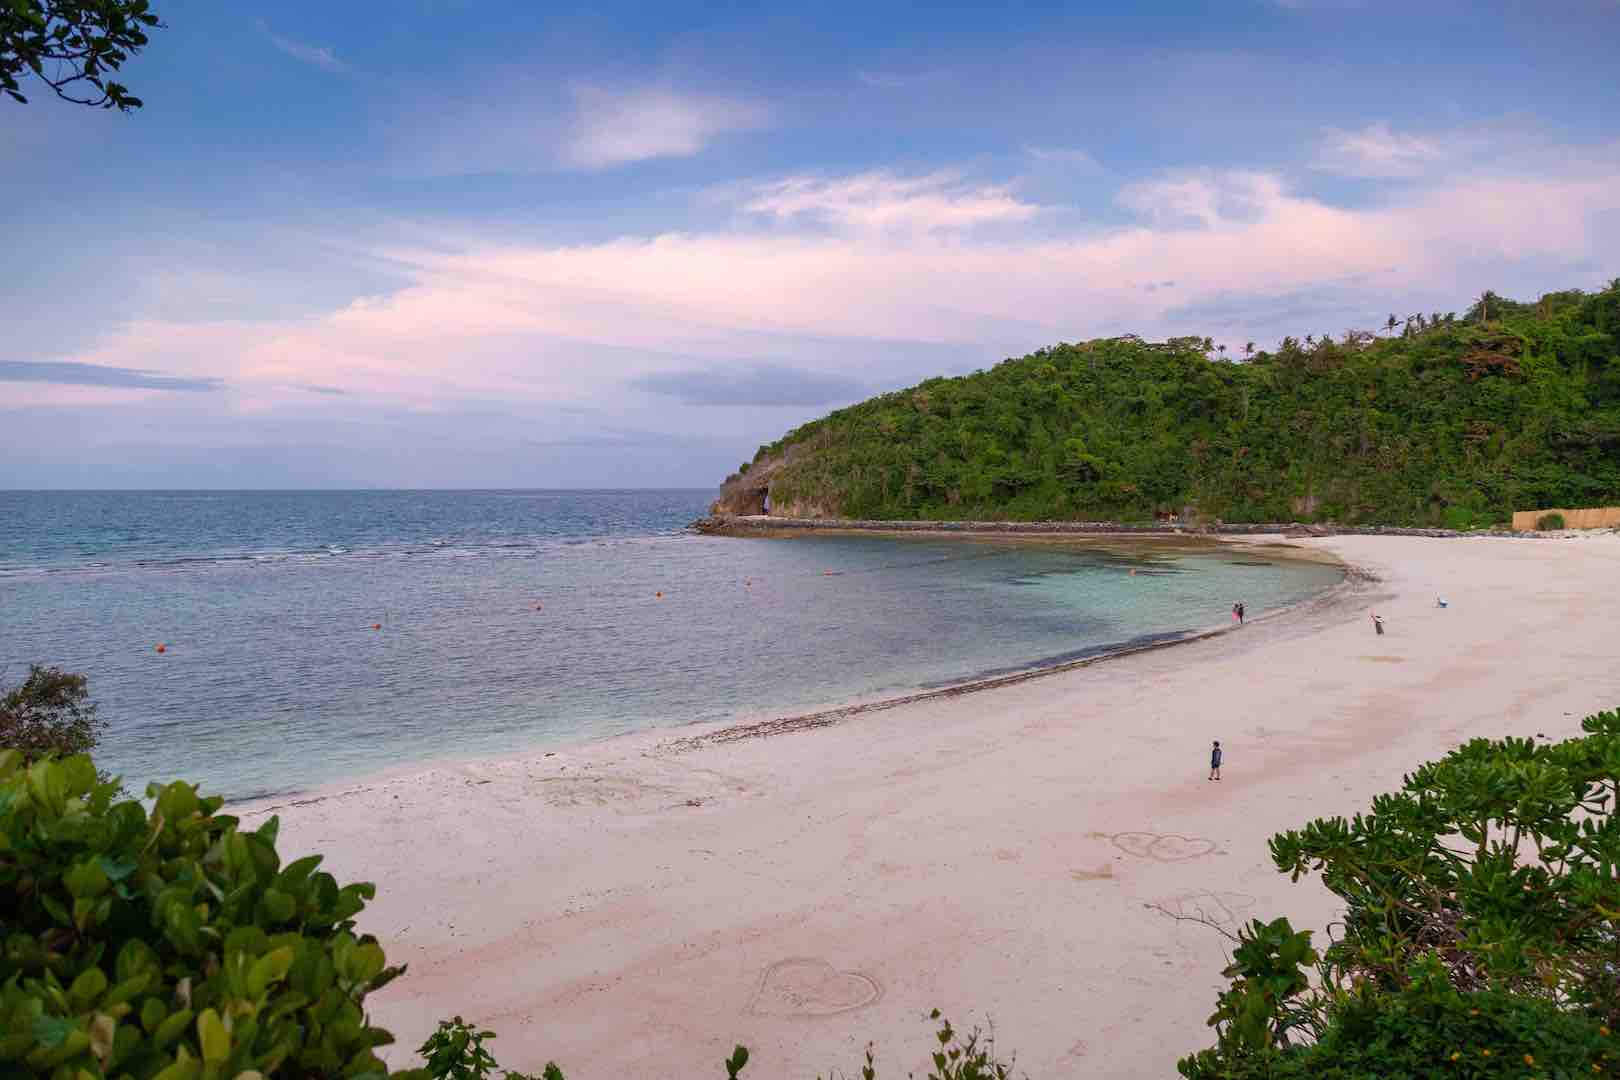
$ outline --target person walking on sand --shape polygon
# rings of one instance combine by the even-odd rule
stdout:
[[[1235,606],[1235,612],[1240,625],[1244,624],[1246,613],[1246,608],[1244,602],[1240,601]]]
[[[1375,612],[1371,617],[1377,636],[1383,636],[1385,632],[1383,621]]]
[[[1223,756],[1219,740],[1214,740],[1210,760],[1210,774],[1208,780],[1217,781],[1221,780],[1220,772]]]

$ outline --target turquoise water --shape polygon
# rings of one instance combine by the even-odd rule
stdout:
[[[0,493],[0,678],[16,682],[32,660],[86,672],[109,728],[98,760],[139,789],[150,779],[183,776],[235,797],[285,792],[431,758],[474,756],[739,715],[779,714],[1057,660],[1128,641],[1218,624],[1239,598],[1252,615],[1300,600],[1340,580],[1337,569],[1200,547],[821,535],[774,541],[706,537],[684,531],[713,495],[710,491],[531,492],[193,493]]]

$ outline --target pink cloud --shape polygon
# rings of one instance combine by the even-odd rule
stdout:
[[[317,318],[271,322],[135,322],[104,338],[82,361],[227,380],[238,392],[223,397],[231,408],[352,409],[356,398],[313,396],[299,387],[315,383],[403,407],[431,409],[473,399],[615,407],[631,380],[704,366],[745,368],[790,352],[822,372],[874,378],[871,359],[889,341],[1025,348],[1129,328],[1148,335],[1194,332],[1257,336],[1239,315],[1223,326],[1187,326],[1176,312],[1222,298],[1253,297],[1253,321],[1265,316],[1265,298],[1357,283],[1365,311],[1351,298],[1339,329],[1370,322],[1390,296],[1446,294],[1460,302],[1519,266],[1547,267],[1546,288],[1569,285],[1571,269],[1610,256],[1620,204],[1620,156],[1612,147],[1583,156],[1561,176],[1464,178],[1415,190],[1380,208],[1347,208],[1303,195],[1269,172],[1181,172],[1124,189],[1119,201],[1139,215],[1139,223],[1066,236],[968,241],[950,230],[853,229],[811,235],[778,230],[675,233],[575,246],[527,246],[473,243],[431,250],[379,250],[373,254],[407,268],[414,283],[394,293],[361,299]],[[947,199],[936,190],[850,182],[776,192],[776,198],[834,209],[914,196]],[[863,359],[828,358],[813,344],[830,338],[872,342]]]

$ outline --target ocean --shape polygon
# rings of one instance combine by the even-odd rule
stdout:
[[[96,759],[139,793],[149,780],[186,778],[233,799],[292,792],[418,762],[492,755],[698,721],[780,715],[1054,662],[1121,644],[1220,624],[1240,598],[1252,616],[1305,598],[1340,581],[1337,568],[1194,544],[838,535],[769,540],[699,536],[685,527],[705,511],[713,491],[528,491],[334,492],[0,492],[0,683],[20,682],[32,661],[84,672],[107,728]]]

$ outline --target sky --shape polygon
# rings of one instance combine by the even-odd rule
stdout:
[[[130,116],[69,105],[26,83],[29,105],[0,101],[0,235],[7,239],[0,303],[0,488],[708,487],[790,428],[852,401],[1063,342],[1120,334],[1209,336],[1230,347],[1381,325],[1390,314],[1463,310],[1485,288],[1514,297],[1605,284],[1620,264],[1620,1],[1274,0],[1099,4],[597,3],[581,8],[516,0],[356,0],[245,5],[208,0],[153,0],[165,25],[121,77],[146,106]]]

